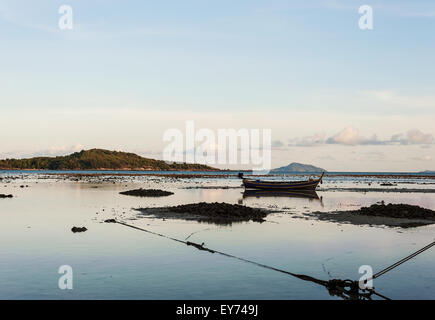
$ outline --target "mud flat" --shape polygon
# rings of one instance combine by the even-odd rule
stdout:
[[[140,188],[140,189],[131,190],[122,192],[120,192],[120,194],[125,195],[141,197],[159,197],[172,195],[174,194],[173,192],[156,189],[144,189]]]
[[[353,192],[386,192],[407,193],[435,193],[435,189],[431,188],[430,189],[426,189],[420,188],[422,189],[412,188],[343,188],[331,187],[328,187],[324,188],[320,188],[316,190],[319,191],[326,191]]]
[[[358,210],[329,212],[316,212],[303,214],[305,217],[312,218],[319,220],[340,223],[346,223],[358,225],[371,225],[407,228],[435,224],[435,211],[417,206],[404,204],[375,204],[369,207],[364,207]]]
[[[157,173],[145,171],[141,173],[132,173],[127,171],[120,173],[107,172],[89,173],[82,173],[78,172],[70,173],[60,173],[56,172],[50,173],[43,173],[48,176],[71,177],[79,178],[100,177],[110,176],[117,177],[141,177],[145,176],[154,177],[165,177],[177,179],[185,179],[208,178],[222,178],[237,177],[237,173],[229,174],[231,173],[226,174],[200,173],[194,173],[194,171],[189,171],[189,173],[180,174],[174,173]],[[213,170],[208,172],[214,172]]]
[[[240,186],[204,186],[200,185],[202,186],[192,186],[184,187],[183,189],[191,190],[194,189],[199,189],[212,190],[223,189],[221,190],[236,189],[241,189],[244,187]]]
[[[346,177],[367,178],[392,179],[429,179],[434,179],[435,175],[431,174],[399,174],[401,173],[395,174],[386,174],[378,173],[372,174],[368,173],[364,174],[344,173],[336,173],[338,174],[331,173],[327,173],[326,172],[325,177]]]
[[[141,208],[135,209],[141,212],[138,216],[145,216],[166,219],[179,219],[218,224],[229,225],[235,222],[253,221],[258,222],[266,221],[264,219],[271,211],[249,207],[241,205],[215,202],[216,203],[208,203],[202,202],[200,203],[188,204],[170,207],[148,208]]]

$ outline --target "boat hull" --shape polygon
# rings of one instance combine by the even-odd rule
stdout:
[[[246,189],[251,189],[274,190],[315,190],[319,182],[319,181],[315,180],[315,181],[298,182],[280,183],[261,181],[243,180],[243,184]]]
[[[276,197],[297,198],[301,198],[314,199],[319,200],[319,197],[315,190],[291,190],[293,189],[285,190],[272,190],[250,189],[246,189],[243,194],[243,198],[254,197],[258,198],[263,197]]]

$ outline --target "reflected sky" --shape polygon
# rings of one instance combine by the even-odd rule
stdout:
[[[0,270],[0,298],[7,299],[205,299],[335,299],[321,286],[229,258],[200,251],[188,246],[119,225],[101,223],[104,219],[113,218],[179,239],[205,243],[207,247],[296,273],[309,275],[324,280],[336,278],[358,280],[358,266],[369,264],[376,272],[433,241],[435,226],[405,229],[359,226],[291,218],[301,213],[320,210],[354,209],[380,201],[416,204],[435,210],[435,198],[433,194],[405,193],[317,192],[322,200],[286,197],[243,197],[243,188],[221,189],[187,189],[204,185],[237,187],[240,181],[215,179],[177,181],[163,178],[129,179],[101,182],[35,178],[26,180],[14,180],[8,183],[2,182],[0,193],[13,193],[14,199],[0,199]],[[166,206],[200,201],[237,203],[249,206],[282,210],[268,216],[265,223],[235,223],[231,226],[219,226],[190,221],[138,218],[134,208]],[[434,250],[430,250],[376,280],[374,285],[379,292],[393,299],[435,299]],[[160,198],[139,198],[120,195],[118,192],[139,187],[157,187],[175,192],[172,196]],[[74,289],[65,291],[58,288],[58,267],[66,264],[72,266],[74,273]],[[88,232],[74,234],[69,230],[74,226],[87,226]],[[24,184],[30,187],[19,188]]]

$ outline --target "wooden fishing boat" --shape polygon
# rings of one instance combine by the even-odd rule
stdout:
[[[299,190],[289,189],[279,190],[246,189],[243,194],[243,198],[256,197],[256,198],[265,197],[275,197],[298,198],[305,198],[310,199],[321,200],[315,190]]]
[[[239,174],[239,176],[242,180],[243,184],[246,189],[251,189],[274,190],[315,190],[319,183],[321,183],[324,175],[324,171],[318,179],[311,179],[303,181],[267,181],[247,179],[243,178],[243,174]]]

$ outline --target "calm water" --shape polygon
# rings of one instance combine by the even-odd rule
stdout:
[[[322,200],[284,197],[243,197],[243,190],[238,179],[173,179],[152,176],[91,178],[78,181],[68,178],[38,174],[2,172],[0,176],[0,193],[14,195],[14,199],[0,199],[0,299],[265,299],[336,299],[322,286],[226,257],[201,251],[176,242],[115,224],[100,223],[105,219],[112,217],[143,228],[181,239],[204,243],[208,247],[275,267],[325,280],[336,278],[347,279],[359,279],[358,268],[362,265],[371,265],[375,273],[433,241],[435,237],[435,226],[405,229],[357,226],[291,218],[304,212],[354,209],[380,201],[415,204],[435,210],[435,193],[417,193],[328,191],[329,188],[382,187],[378,184],[389,179],[328,177],[318,193]],[[269,215],[265,223],[242,223],[225,226],[175,220],[164,220],[137,217],[137,212],[133,208],[171,205],[201,201],[237,203],[249,206],[283,210]],[[435,249],[431,249],[374,281],[377,292],[394,299],[435,299]],[[123,196],[118,192],[138,187],[163,189],[173,191],[173,196],[152,199]],[[58,268],[62,265],[71,265],[74,273],[74,290],[60,290],[58,286]],[[392,179],[397,188],[435,188],[435,179]],[[69,230],[74,226],[87,226],[88,232],[74,234]],[[9,175],[21,176],[17,179],[9,179]],[[230,189],[202,187],[231,187]]]

